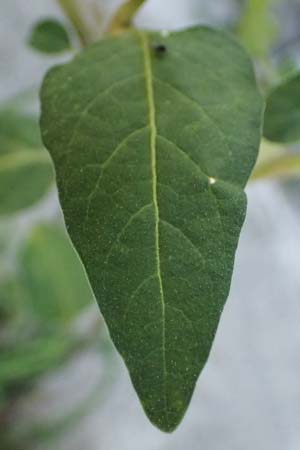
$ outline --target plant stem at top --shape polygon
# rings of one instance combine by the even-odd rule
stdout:
[[[75,0],[57,0],[62,9],[73,25],[77,32],[79,38],[81,42],[84,46],[88,44],[93,41],[90,28],[84,19]]]
[[[108,33],[117,34],[121,33],[127,29],[131,27],[132,20],[135,15],[140,7],[144,4],[146,0],[129,0],[119,8],[112,20],[108,29]]]

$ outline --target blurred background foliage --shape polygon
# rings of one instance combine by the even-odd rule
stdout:
[[[80,316],[93,308],[94,299],[82,266],[71,245],[61,224],[55,223],[35,225],[18,246],[15,256],[14,270],[4,276],[0,283],[0,406],[3,422],[7,433],[12,405],[21,393],[31,388],[37,379],[47,372],[53,370],[77,352],[94,342],[100,335],[100,319],[95,321],[88,333],[80,333],[76,321]]]
[[[28,113],[24,113],[7,108],[0,111],[0,153],[1,163],[0,170],[1,174],[0,183],[0,215],[11,214],[29,206],[40,200],[53,183],[53,171],[48,153],[43,148],[40,136],[37,117]]]
[[[111,378],[110,364],[112,351],[83,268],[66,234],[57,203],[52,163],[40,140],[36,103],[38,86],[19,94],[0,105],[0,440],[2,450],[31,448],[31,440],[38,432],[23,431],[16,433],[14,412],[16,405],[26,392],[30,391],[47,373],[56,371],[76,354],[88,348],[98,348]],[[275,176],[297,180],[299,176],[300,162],[299,144],[300,136],[300,85],[298,72],[300,49],[300,35],[290,33],[291,26],[286,27],[282,17],[289,23],[300,10],[299,3],[280,0],[236,0],[222,20],[210,25],[222,25],[235,35],[249,51],[255,62],[258,78],[262,91],[268,100],[265,133],[267,138],[262,141],[260,158],[252,180]],[[40,52],[41,56],[62,54],[68,59],[80,45],[80,38],[88,24],[82,19],[78,24],[78,17],[65,17],[65,25],[53,18],[43,18],[28,31],[27,45],[35,52]],[[102,389],[107,389],[106,380],[101,378]],[[47,217],[39,211],[51,209]],[[96,19],[106,20],[101,15],[97,14]],[[97,6],[105,8],[105,0]],[[63,418],[60,423],[70,423]],[[48,434],[44,429],[40,436]],[[72,28],[72,23],[77,26],[77,30]],[[55,421],[56,433],[59,426]],[[286,113],[281,117],[282,109]]]

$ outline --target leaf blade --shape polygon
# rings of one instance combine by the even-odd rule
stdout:
[[[172,34],[168,37],[140,32],[108,40],[92,46],[69,65],[50,72],[42,88],[42,134],[55,162],[61,201],[69,233],[85,265],[95,293],[115,344],[127,364],[134,385],[150,420],[165,431],[172,431],[182,419],[191,397],[197,378],[207,359],[224,303],[228,295],[235,251],[246,208],[246,200],[243,190],[256,159],[260,135],[262,102],[256,86],[251,64],[241,48],[225,34],[203,27]],[[158,43],[167,49],[163,56],[155,50]],[[62,87],[62,79],[69,79],[69,86]],[[244,131],[241,137],[235,131],[239,128]],[[80,75],[79,66],[88,69]],[[105,70],[98,72],[105,62]]]

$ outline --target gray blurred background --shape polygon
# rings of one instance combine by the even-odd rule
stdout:
[[[221,322],[209,361],[199,380],[190,407],[182,424],[174,434],[166,435],[153,428],[143,413],[122,362],[116,353],[113,358],[114,375],[105,393],[75,426],[68,429],[55,443],[39,444],[36,448],[63,450],[216,450],[300,450],[300,440],[300,218],[299,185],[291,186],[274,181],[264,181],[249,185],[248,191],[249,203],[247,219],[241,237],[230,295]],[[24,44],[31,26],[39,18],[51,15],[60,17],[61,13],[53,0],[0,0],[0,100],[4,101],[22,90],[39,85],[45,70],[58,60],[36,54]],[[54,374],[44,377],[30,394],[24,397],[18,406],[17,422],[20,427],[29,420],[38,422],[57,419],[66,409],[71,409],[80,398],[90,395],[97,384],[105,375],[105,369],[95,352],[84,353]],[[150,0],[137,17],[138,25],[153,28],[178,28],[201,22],[220,25],[228,22],[236,13],[239,2],[227,0]],[[300,7],[297,1],[280,3],[281,34],[284,41],[299,33]],[[26,228],[41,216],[54,214],[58,208],[56,195],[52,194],[44,204],[17,221]],[[120,2],[111,0],[101,0],[106,18]],[[297,61],[298,50],[294,50]]]

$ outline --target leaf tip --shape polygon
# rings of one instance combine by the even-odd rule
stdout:
[[[153,425],[161,431],[165,433],[171,434],[172,433],[176,430],[182,421],[184,413],[177,414],[175,415],[172,413],[165,412],[162,414],[149,414],[149,411],[145,410],[146,413],[149,419]]]
[[[173,399],[173,402],[171,399],[167,399],[167,404],[162,408],[157,408],[157,403],[153,404],[152,402],[148,403],[143,402],[141,396],[140,398],[143,408],[148,418],[153,425],[161,431],[165,433],[171,433],[175,431],[181,423],[184,417],[190,402],[193,390],[193,387],[190,391],[190,396],[187,398]],[[160,405],[166,401],[156,391],[156,400],[159,400]]]

